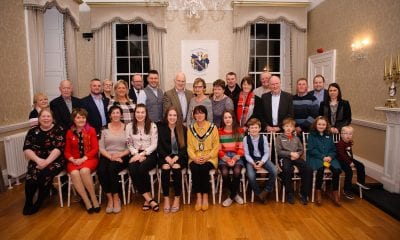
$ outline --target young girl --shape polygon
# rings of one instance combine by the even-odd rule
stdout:
[[[230,206],[234,200],[239,204],[243,204],[243,199],[237,194],[239,187],[241,175],[241,171],[244,166],[244,163],[242,157],[244,156],[243,143],[243,129],[239,127],[234,114],[233,110],[225,110],[222,114],[221,128],[219,129],[220,143],[218,166],[223,178],[223,181],[230,190],[230,194],[227,199],[223,202],[223,206],[226,207]],[[233,175],[232,182],[228,172],[231,168],[233,171]]]
[[[302,204],[306,205],[308,202],[309,188],[311,184],[312,175],[312,171],[310,167],[306,164],[302,157],[303,153],[303,146],[300,139],[296,136],[293,135],[295,128],[296,123],[294,119],[290,118],[283,119],[283,124],[284,134],[277,135],[276,144],[276,149],[278,157],[282,170],[282,178],[286,193],[287,199],[290,204],[294,204],[294,193],[292,180],[293,172],[293,166],[297,167],[299,171],[299,175],[301,176],[301,184],[300,195]]]
[[[364,189],[368,190],[370,188],[365,185],[365,168],[363,164],[353,158],[352,147],[353,143],[352,139],[353,135],[353,128],[350,126],[344,126],[341,130],[341,139],[336,145],[337,152],[339,161],[341,167],[345,173],[344,190],[344,196],[349,199],[354,199],[354,196],[351,191],[353,172],[352,167],[354,166],[357,171],[357,185]]]
[[[312,126],[308,141],[307,158],[307,162],[314,171],[317,171],[316,178],[316,202],[319,206],[322,202],[321,195],[321,189],[323,181],[324,168],[328,168],[332,173],[332,178],[333,200],[336,206],[340,206],[338,189],[339,187],[340,164],[336,158],[336,150],[330,130],[330,126],[326,117],[322,116],[317,117]]]

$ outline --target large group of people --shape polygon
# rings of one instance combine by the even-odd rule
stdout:
[[[321,205],[321,189],[326,168],[331,173],[333,202],[340,207],[339,191],[339,176],[342,169],[345,173],[344,196],[353,199],[351,191],[353,167],[357,169],[358,185],[366,190],[364,165],[353,158],[352,145],[351,109],[348,101],[342,99],[342,94],[338,83],[331,83],[326,91],[324,87],[325,79],[319,74],[313,79],[314,91],[308,92],[307,79],[301,77],[297,82],[296,95],[281,90],[281,78],[266,71],[260,75],[261,86],[255,89],[254,79],[249,76],[243,78],[239,86],[234,72],[226,73],[226,83],[221,79],[214,81],[211,97],[206,94],[206,81],[201,78],[195,78],[192,91],[187,89],[185,73],[180,72],[176,74],[173,88],[164,93],[159,86],[159,75],[155,69],[148,72],[148,85],[144,88],[142,74],[132,75],[131,90],[125,80],[112,81],[95,79],[90,80],[90,94],[82,99],[72,96],[73,84],[68,80],[61,81],[59,89],[62,94],[49,103],[46,94],[35,93],[33,109],[29,116],[31,127],[25,139],[24,152],[29,162],[25,186],[26,201],[23,210],[23,215],[31,215],[38,211],[51,188],[53,178],[63,170],[67,171],[69,178],[80,197],[87,212],[91,214],[100,212],[101,208],[94,189],[93,176],[95,172],[107,199],[105,213],[120,213],[121,207],[119,173],[126,168],[136,188],[143,198],[142,210],[160,211],[161,207],[152,194],[149,172],[158,167],[160,172],[161,188],[164,197],[162,210],[167,213],[180,211],[182,189],[183,169],[187,169],[193,191],[196,195],[195,210],[207,210],[209,206],[210,176],[214,171],[219,172],[228,193],[222,205],[227,208],[234,202],[241,205],[245,202],[239,194],[240,181],[245,171],[251,189],[260,203],[265,203],[275,186],[276,178],[281,179],[288,203],[295,204],[295,197],[292,179],[295,166],[301,179],[300,200],[302,204],[308,204],[313,176],[315,172],[316,204]],[[262,190],[257,181],[259,172],[268,173],[265,186]],[[341,139],[335,146],[333,134],[341,134]],[[306,150],[301,139],[305,133],[308,137]],[[170,194],[171,179],[174,192]],[[36,191],[39,195],[34,202]]]

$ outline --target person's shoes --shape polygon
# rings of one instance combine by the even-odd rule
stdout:
[[[178,205],[177,207],[173,206],[171,208],[171,213],[175,213],[179,211],[180,207]]]
[[[367,185],[359,183],[360,182],[355,183],[360,187],[365,190],[370,190],[370,186],[369,188]]]
[[[348,191],[344,191],[344,196],[348,199],[353,200],[354,198],[354,194],[352,192]]]
[[[295,200],[293,194],[289,194],[288,193],[287,198],[288,203],[293,204],[295,204]]]
[[[96,207],[93,207],[93,212],[98,213],[100,212],[101,208],[100,206]]]
[[[232,202],[233,204],[233,200],[229,197],[225,199],[222,204],[224,207],[228,207],[231,206]]]
[[[158,212],[159,210],[159,204],[153,199],[152,198],[149,202],[149,204],[151,208],[154,212]],[[153,207],[152,204],[152,203],[154,203]]]
[[[316,198],[315,196],[316,199],[315,200],[317,205],[319,206],[323,203],[322,202],[321,190],[316,190]]]
[[[164,206],[163,210],[165,214],[166,213],[169,213],[171,210],[172,209],[168,206]]]
[[[151,206],[148,204],[144,203],[142,207],[143,212],[144,211],[147,211],[151,209]]]
[[[207,211],[209,207],[209,204],[203,204],[201,207],[202,212],[203,211]]]
[[[241,205],[244,204],[244,201],[242,197],[238,194],[234,197],[234,201],[239,204]]]
[[[339,207],[341,206],[340,201],[339,193],[338,191],[334,191],[332,192],[334,204]]]
[[[258,196],[260,203],[264,204],[266,201],[268,194],[268,192],[263,190]]]
[[[94,208],[92,207],[88,209],[87,210],[88,215],[89,214],[93,214],[94,212]]]
[[[32,202],[25,202],[23,210],[23,215],[32,215],[32,209],[33,205]]]
[[[202,209],[202,205],[201,204],[197,204],[196,202],[195,207],[195,211],[200,211]]]
[[[106,211],[104,211],[108,214],[113,213],[114,209],[113,207],[106,207]]]
[[[113,209],[113,213],[119,213],[121,210],[121,201],[119,200],[118,202],[120,203],[118,205],[120,206],[115,206]]]
[[[301,202],[303,205],[307,205],[308,204],[308,200],[307,196],[302,196],[304,195],[300,194],[300,198]]]

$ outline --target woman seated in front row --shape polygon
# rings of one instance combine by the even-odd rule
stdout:
[[[193,108],[193,117],[195,121],[188,129],[188,145],[187,149],[189,157],[189,165],[191,170],[193,190],[196,194],[197,200],[196,198],[195,210],[197,211],[201,210],[206,211],[208,208],[208,193],[210,189],[210,180],[209,171],[217,167],[219,146],[219,137],[217,127],[212,123],[206,120],[208,113],[206,107],[202,105],[199,105]]]
[[[94,212],[100,212],[100,207],[95,192],[95,190],[91,173],[96,170],[98,163],[98,154],[99,148],[98,141],[95,129],[91,127],[87,123],[87,116],[88,114],[86,110],[81,108],[74,108],[71,114],[71,119],[73,123],[72,127],[67,131],[64,155],[68,161],[67,166],[67,172],[70,174],[74,187],[82,199],[88,213],[90,214]],[[87,191],[89,195],[88,197]]]
[[[129,160],[129,166],[128,166],[130,174],[139,192],[145,200],[142,209],[145,211],[152,209],[154,211],[159,211],[159,205],[153,198],[150,193],[150,187],[149,171],[156,167],[157,161],[157,152],[156,152],[158,137],[158,130],[156,124],[151,121],[148,115],[148,110],[144,104],[138,104],[135,109],[133,121],[126,126],[126,133],[128,146],[131,156]]]
[[[238,126],[235,115],[233,110],[225,110],[222,114],[221,128],[219,129],[220,143],[218,166],[223,178],[223,183],[229,188],[230,194],[224,201],[222,205],[226,207],[230,206],[234,201],[239,204],[243,204],[244,202],[242,198],[238,193],[240,183],[241,175],[241,171],[244,166],[243,155],[244,157],[243,140],[244,130]],[[233,171],[232,181],[228,172],[232,169]]]
[[[129,153],[126,142],[126,137],[125,126],[121,119],[122,115],[122,111],[121,107],[115,105],[110,107],[108,113],[110,121],[106,128],[101,131],[100,148],[100,159],[97,173],[103,189],[107,197],[107,202],[106,213],[119,213],[121,210],[121,202],[119,197],[120,187],[121,186],[119,182],[120,178],[118,173],[127,167],[129,159],[128,155]]]
[[[175,212],[179,211],[180,203],[180,196],[182,193],[182,180],[181,182],[182,175],[181,170],[187,166],[188,157],[186,147],[186,129],[183,125],[182,121],[182,117],[178,112],[176,107],[172,106],[167,109],[164,118],[164,123],[160,125],[158,131],[160,136],[163,136],[158,139],[158,147],[157,149],[159,157],[159,165],[161,168],[161,173],[162,187],[164,198],[164,212]],[[169,196],[170,175],[171,170],[174,187],[174,192],[175,196],[171,207]]]
[[[63,152],[64,146],[64,132],[62,128],[53,123],[53,115],[49,108],[43,108],[38,114],[38,126],[31,127],[26,136],[23,149],[25,155],[28,160],[28,169],[26,174],[25,189],[25,196],[26,198],[23,210],[23,215],[31,215],[37,212],[42,204],[43,200],[47,197],[54,177],[62,171],[64,167],[64,160],[61,153]],[[38,190],[38,197],[35,203],[33,203],[33,198]]]

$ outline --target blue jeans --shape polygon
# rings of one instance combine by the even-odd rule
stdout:
[[[277,172],[275,165],[269,160],[264,163],[263,168],[267,170],[269,175],[269,178],[266,183],[265,190],[265,191],[270,192],[272,192],[276,178]],[[251,163],[247,162],[246,165],[247,174],[249,183],[252,189],[256,195],[259,195],[261,192],[256,180],[256,171]]]

